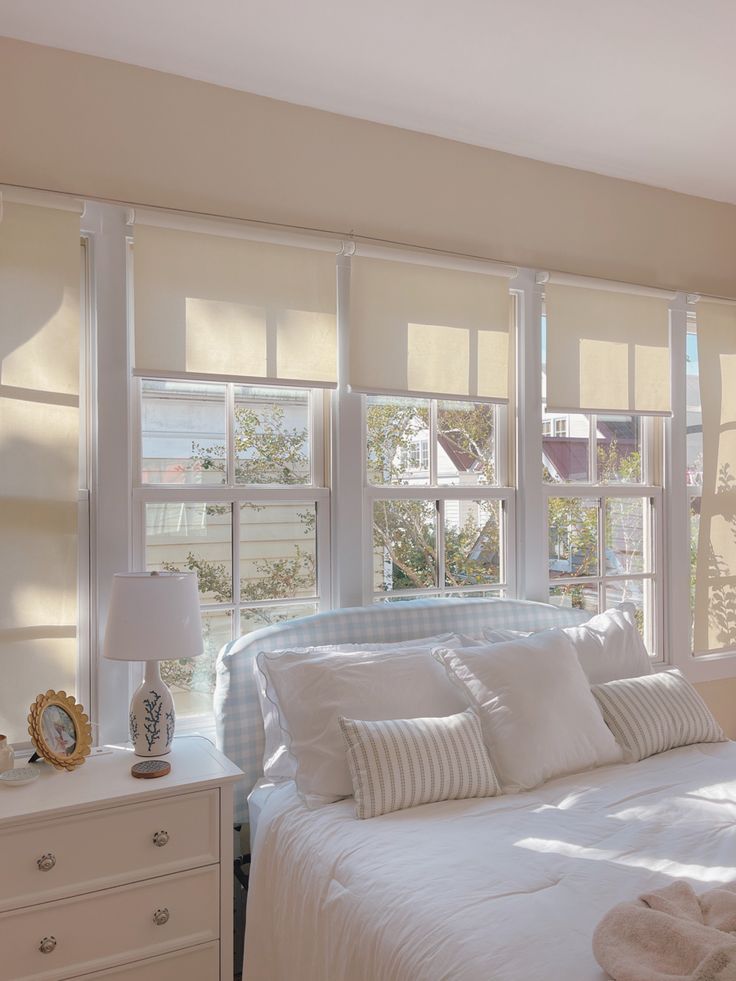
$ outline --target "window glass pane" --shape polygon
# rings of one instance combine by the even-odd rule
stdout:
[[[687,485],[702,485],[703,457],[702,418],[702,411],[699,385],[697,335],[688,333],[686,352],[687,357],[686,374],[687,477]]]
[[[445,586],[458,587],[497,583],[501,582],[500,565],[500,539],[501,501],[455,500],[449,500],[444,503],[445,522]]]
[[[590,431],[589,418],[583,414],[563,415],[556,413],[547,413],[545,408],[543,412],[542,428],[543,432],[543,479],[549,483],[578,483],[590,481],[589,464],[589,435]]]
[[[186,503],[157,502],[145,504],[145,558],[147,570],[193,571],[198,574],[200,596],[203,602],[230,602],[232,598],[231,505],[215,505],[203,503]]]
[[[690,522],[690,590],[691,646],[694,646],[694,621],[696,578],[701,502],[701,496],[691,497],[689,504]]]
[[[571,585],[550,587],[549,594],[549,602],[557,606],[582,610],[589,612],[591,616],[599,612],[598,589],[596,585],[572,584]]]
[[[495,452],[496,408],[493,404],[446,401],[439,401],[437,409],[437,461],[438,483],[445,485],[461,485],[498,484],[496,469]]]
[[[641,417],[616,415],[609,416],[597,415],[597,482],[603,484],[610,484],[620,482],[641,483],[643,479],[642,472]]]
[[[226,478],[226,418],[224,385],[157,380],[143,380],[141,386],[141,481],[147,483],[214,485],[223,484]]]
[[[244,608],[240,610],[241,621],[240,630],[241,636],[266,626],[316,614],[319,610],[316,603],[293,603],[251,608]]]
[[[232,639],[232,615],[230,611],[224,611],[220,613],[203,613],[202,618],[204,649],[204,654],[198,658],[180,659],[160,662],[161,677],[171,689],[174,697],[176,713],[179,718],[212,714],[212,698],[215,686],[215,668],[217,656],[221,647]]]
[[[635,580],[611,582],[606,584],[605,593],[605,607],[609,609],[623,602],[632,603],[635,607],[635,620],[638,628],[647,646],[651,651],[651,630],[648,613],[651,608],[650,595],[652,584],[649,580]]]
[[[249,503],[240,505],[240,600],[244,603],[267,600],[316,595],[316,508],[314,503],[285,503],[275,502]]]
[[[250,386],[235,386],[235,410],[234,433],[236,460],[236,482],[240,484],[279,484],[284,485],[307,484],[311,482],[311,456],[309,394],[308,390],[265,388]]]
[[[606,502],[606,552],[605,575],[624,575],[650,571],[650,549],[645,539],[649,501],[645,498],[608,498]]]
[[[383,486],[412,485],[425,485],[429,483],[429,401],[423,400],[369,396],[366,400],[367,477],[371,484]]]
[[[599,572],[598,549],[598,502],[594,499],[551,497],[548,503],[549,547],[549,573],[551,578],[596,576]]]
[[[373,515],[374,590],[378,592],[406,589],[413,589],[437,586],[436,531],[436,509],[434,501],[416,500],[380,500],[374,502]]]

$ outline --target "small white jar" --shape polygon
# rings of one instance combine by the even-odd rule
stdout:
[[[13,748],[9,743],[5,735],[0,735],[0,773],[4,772],[13,768],[14,766],[14,752]]]

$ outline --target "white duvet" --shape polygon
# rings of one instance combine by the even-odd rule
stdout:
[[[267,800],[258,823],[247,913],[244,979],[252,981],[599,981],[604,978],[591,953],[591,937],[596,924],[614,904],[683,877],[699,892],[714,884],[736,881],[736,742],[681,748],[635,764],[611,766],[548,783],[537,791],[498,798],[438,803],[362,821],[355,819],[349,799],[309,812],[288,783]]]

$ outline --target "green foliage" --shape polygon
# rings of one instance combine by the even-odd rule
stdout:
[[[236,482],[249,485],[268,484],[291,485],[306,483],[309,479],[308,428],[286,426],[286,411],[283,405],[271,402],[264,404],[257,409],[243,405],[236,406],[234,439],[236,460]],[[205,447],[193,442],[192,452],[193,458],[203,470],[225,471],[226,448],[222,446]]]

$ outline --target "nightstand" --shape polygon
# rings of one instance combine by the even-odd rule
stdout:
[[[162,779],[133,779],[129,767],[138,760],[130,750],[118,748],[90,757],[83,766],[70,773],[58,771],[43,763],[41,778],[30,785],[0,789],[0,981],[59,981],[84,977],[84,981],[229,981],[233,976],[232,910],[233,896],[232,786],[242,772],[201,736],[181,736],[166,759],[171,763],[171,773]]]

